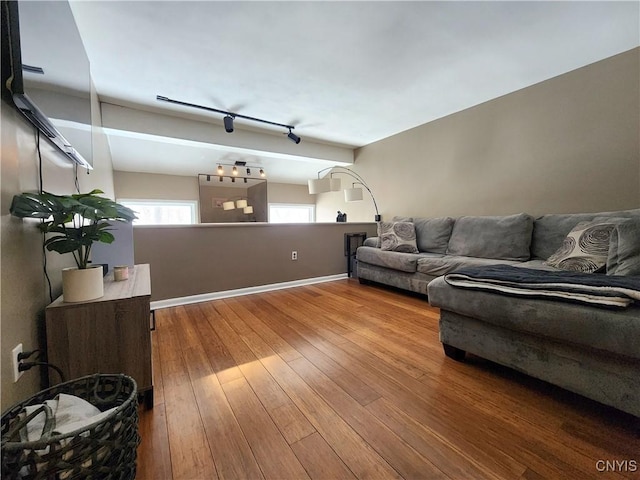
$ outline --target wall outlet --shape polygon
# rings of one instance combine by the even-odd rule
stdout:
[[[291,260],[296,261],[298,258],[298,252],[296,251],[292,251],[291,254]]]
[[[18,366],[22,362],[18,360],[18,355],[23,352],[23,346],[20,342],[12,351],[12,357],[13,375],[13,379],[14,383],[18,381],[18,379],[22,376],[24,372],[18,370]]]

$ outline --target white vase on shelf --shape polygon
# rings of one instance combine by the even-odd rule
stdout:
[[[103,267],[99,265],[80,270],[76,267],[66,268],[62,270],[63,293],[63,302],[80,302],[92,300],[102,297],[104,294]]]

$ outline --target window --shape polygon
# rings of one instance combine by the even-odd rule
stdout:
[[[311,223],[315,221],[315,205],[311,204],[269,204],[269,223]]]
[[[179,200],[175,201],[171,200],[118,200],[119,203],[130,208],[135,211],[138,218],[132,223],[135,225],[155,225],[178,224],[193,224],[197,223],[197,201]]]

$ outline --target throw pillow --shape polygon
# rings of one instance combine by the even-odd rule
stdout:
[[[409,222],[380,222],[378,226],[379,235],[381,242],[381,250],[393,251],[407,253],[418,253],[416,242],[415,227],[413,223]]]
[[[611,221],[591,221],[578,223],[565,238],[559,249],[547,259],[546,264],[563,270],[591,273],[604,269],[607,262],[612,231],[615,229],[616,223]]]

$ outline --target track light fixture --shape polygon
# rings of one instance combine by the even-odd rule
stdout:
[[[287,136],[287,137],[296,144],[299,144],[301,140],[300,137],[299,137],[291,131],[291,127]]]
[[[294,126],[270,121],[223,110],[185,102],[179,100],[171,99],[165,96],[157,95],[157,100],[189,107],[197,108],[226,115],[223,119],[225,130],[228,134],[234,132],[233,122],[235,118],[240,118],[246,120],[268,124],[288,129],[287,137],[295,143],[298,144],[302,141],[299,136],[295,135],[292,131],[295,127]]]
[[[207,182],[210,182],[211,178],[211,176],[209,175],[206,176]]]
[[[222,177],[225,176],[225,167],[231,167],[231,172],[230,172],[232,176],[239,176],[242,168],[243,176],[244,179],[247,184],[247,179],[256,178],[252,176],[252,167],[254,172],[258,171],[260,177],[264,178],[266,175],[264,169],[254,166],[247,166],[245,161],[236,161],[233,165],[221,164],[222,163],[217,164],[217,174],[222,182]],[[246,178],[244,173],[246,170]]]
[[[234,117],[228,115],[223,118],[223,120],[226,133],[231,133],[235,130],[234,129],[233,123]]]

